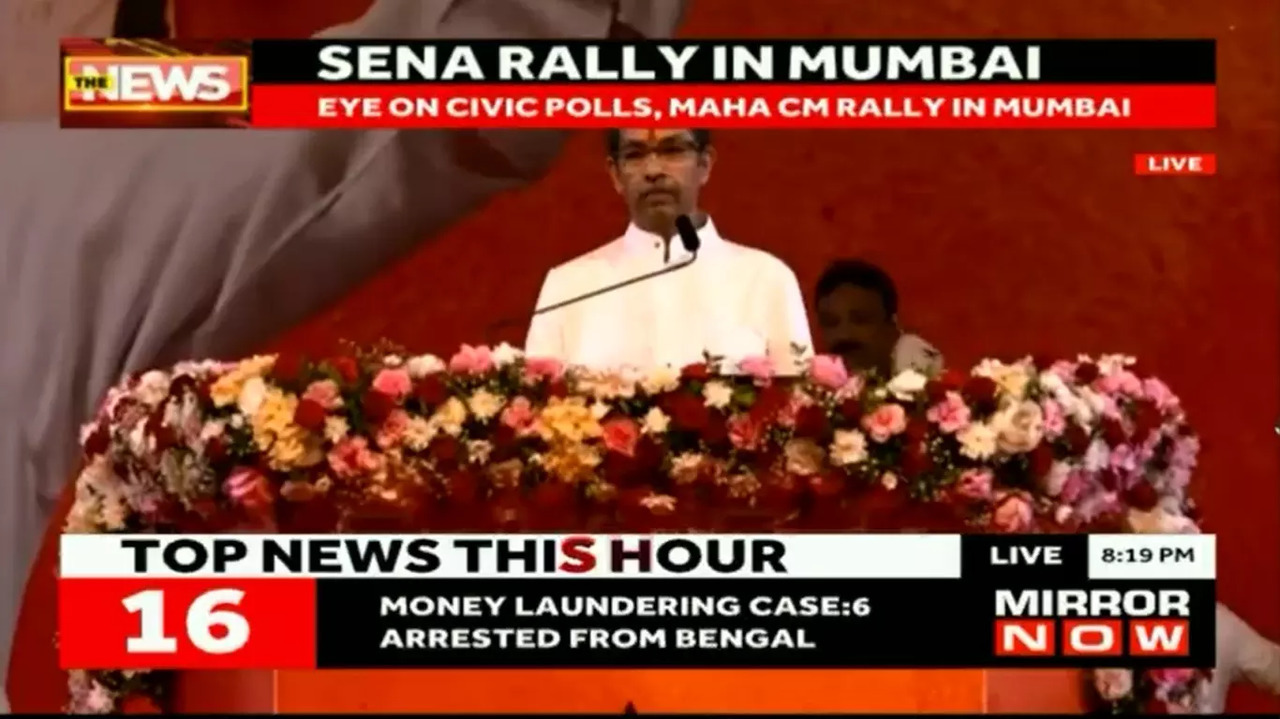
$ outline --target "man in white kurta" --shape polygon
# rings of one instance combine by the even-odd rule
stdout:
[[[495,131],[422,132],[188,131],[60,131],[51,121],[0,124],[0,445],[0,663],[8,658],[12,621],[26,573],[52,506],[75,467],[78,428],[121,374],[187,358],[241,356],[365,280],[413,245],[502,191],[539,177],[558,153],[563,133]],[[330,36],[428,38],[604,38],[617,35],[670,36],[681,15],[685,0],[379,0],[361,20],[333,31]]]
[[[1216,662],[1213,677],[1197,700],[1196,712],[1203,714],[1222,714],[1225,710],[1228,692],[1234,683],[1245,681],[1273,695],[1280,696],[1280,645],[1262,636],[1242,619],[1222,604],[1216,606]]]
[[[697,195],[709,177],[715,154],[706,131],[680,130],[645,131],[623,130],[609,133],[608,161],[615,188],[627,203],[632,219],[622,237],[553,269],[546,276],[536,305],[541,308],[692,259],[675,231],[674,218],[686,214],[695,220],[700,247],[695,261],[686,267],[534,317],[524,346],[527,353],[595,367],[683,365],[699,361],[708,353],[732,362],[750,357],[769,357],[779,371],[790,373],[809,352],[812,344],[801,290],[792,269],[772,254],[725,239],[711,219],[697,209]]]

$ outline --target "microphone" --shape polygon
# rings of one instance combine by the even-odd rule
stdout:
[[[692,220],[686,215],[679,215],[675,221],[675,227],[682,246],[691,256],[686,259],[658,270],[643,274],[549,305],[535,309],[532,313],[513,318],[502,319],[486,327],[486,344],[492,344],[492,334],[498,330],[531,320],[541,315],[557,310],[648,280],[689,267],[696,261],[701,242]]]

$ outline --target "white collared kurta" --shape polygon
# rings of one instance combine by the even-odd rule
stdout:
[[[809,354],[812,342],[802,293],[794,272],[778,258],[766,252],[729,241],[720,235],[710,218],[698,232],[702,247],[691,266],[533,318],[524,348],[530,356],[546,356],[592,367],[682,365],[702,360],[705,352],[731,360],[768,355],[780,371],[791,372],[796,362]],[[622,237],[551,270],[545,278],[536,307],[544,307],[689,259],[679,240],[673,238],[667,251],[663,238],[630,225]]]

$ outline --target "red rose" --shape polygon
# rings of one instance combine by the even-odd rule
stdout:
[[[110,436],[107,430],[102,424],[98,424],[85,440],[83,446],[85,454],[90,457],[95,457],[106,452],[110,443]]]
[[[367,390],[361,398],[361,408],[366,418],[371,422],[376,424],[385,420],[396,407],[395,399],[381,392],[374,390]]]
[[[637,443],[634,458],[638,469],[647,472],[655,472],[660,468],[665,458],[665,451],[661,444],[650,435],[643,435]]]
[[[848,425],[856,425],[861,421],[863,414],[863,407],[860,401],[855,398],[850,398],[843,401],[838,409],[840,415]]]
[[[546,480],[537,485],[532,494],[532,502],[535,507],[541,510],[558,510],[563,509],[571,505],[575,496],[573,487],[566,483],[553,480]]]
[[[301,355],[289,352],[283,352],[278,355],[272,367],[271,377],[282,383],[290,383],[298,379],[304,366],[305,360]]]
[[[1108,469],[1104,469],[1098,473],[1098,479],[1100,484],[1108,491],[1114,492],[1118,489],[1120,484],[1119,477],[1114,470]]]
[[[926,382],[924,391],[929,405],[937,404],[945,400],[947,394],[950,390],[941,381],[935,380],[930,380]]]
[[[461,447],[458,440],[450,436],[439,436],[432,440],[427,449],[428,455],[437,462],[442,463],[450,463],[456,461],[461,451]]]
[[[729,440],[728,421],[722,413],[707,411],[706,420],[699,432],[701,439],[710,446],[721,446]]]
[[[441,404],[449,397],[449,391],[443,380],[439,374],[431,374],[418,381],[414,388],[414,396],[428,408],[432,408]]]
[[[964,384],[962,394],[971,405],[990,405],[995,399],[998,387],[993,379],[983,376],[972,376]]]
[[[153,697],[139,693],[135,693],[126,697],[120,702],[118,707],[121,713],[126,715],[147,714],[159,714],[163,712]]]
[[[1081,456],[1085,454],[1090,444],[1090,438],[1089,433],[1077,424],[1072,422],[1063,433],[1063,439],[1070,454],[1077,456]]]
[[[692,363],[687,365],[682,368],[681,373],[683,379],[696,381],[706,381],[711,375],[708,365],[703,361],[698,363]]]
[[[354,358],[346,356],[334,358],[329,362],[342,380],[347,383],[354,383],[359,379],[360,375],[359,365]]]
[[[791,392],[789,388],[776,384],[770,384],[760,389],[749,411],[752,418],[761,423],[770,423],[790,402]]]
[[[1130,506],[1142,511],[1149,511],[1155,508],[1160,500],[1157,492],[1150,482],[1142,480],[1125,492],[1125,500]]]
[[[928,420],[923,417],[914,417],[909,419],[903,433],[904,440],[909,444],[922,442],[928,437],[930,428]]]
[[[1087,385],[1095,381],[1100,375],[1100,370],[1096,364],[1090,362],[1080,363],[1074,374],[1077,382],[1083,385]]]
[[[910,478],[918,477],[932,468],[932,460],[924,443],[920,442],[910,442],[902,450],[900,469],[905,477]]]
[[[822,439],[828,431],[828,422],[825,411],[819,405],[808,405],[801,408],[796,414],[794,425],[794,432],[797,437],[815,439]]]
[[[675,427],[680,430],[700,432],[706,427],[710,420],[710,411],[700,396],[681,392],[671,394],[666,397],[663,403],[666,413],[670,416]]]
[[[616,452],[610,451],[605,454],[600,465],[600,472],[606,480],[616,485],[623,486],[631,484],[635,481],[644,479],[638,471],[636,463],[632,457]]]
[[[447,484],[448,495],[451,501],[460,504],[472,504],[477,498],[480,481],[474,472],[467,470],[461,470],[449,476]]]
[[[1134,428],[1133,433],[1135,441],[1142,442],[1149,438],[1161,425],[1163,418],[1161,413],[1154,403],[1144,399],[1134,404],[1132,410]]]
[[[302,399],[296,407],[294,415],[294,422],[305,429],[318,432],[324,428],[327,416],[324,406],[314,400]]]
[[[204,455],[211,463],[218,463],[227,457],[227,448],[224,440],[218,437],[212,437],[205,442]]]
[[[504,424],[498,423],[493,426],[489,439],[493,446],[493,461],[502,460],[511,458],[518,445],[518,437],[514,429]]]
[[[1038,479],[1048,475],[1052,469],[1055,458],[1052,446],[1046,442],[1041,442],[1032,449],[1028,456],[1028,470],[1032,477]]]
[[[958,391],[962,389],[967,379],[965,374],[957,370],[950,369],[943,372],[939,377],[937,381],[948,391]]]
[[[828,473],[809,477],[809,488],[814,497],[825,499],[838,496],[844,492],[846,484],[846,478],[842,474]]]
[[[1101,425],[1101,433],[1102,437],[1107,444],[1114,448],[1126,443],[1128,436],[1122,424],[1118,421],[1112,418],[1103,418]]]
[[[146,431],[153,437],[157,451],[164,451],[177,445],[177,436],[173,429],[164,424],[164,404],[149,415],[146,425]]]
[[[549,383],[547,389],[547,393],[548,397],[561,398],[568,396],[569,392],[567,381],[563,378],[559,378]]]

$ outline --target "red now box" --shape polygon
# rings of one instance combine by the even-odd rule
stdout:
[[[313,579],[168,578],[90,579],[59,579],[59,640],[60,662],[62,669],[146,669],[313,668],[315,661],[315,584]]]

